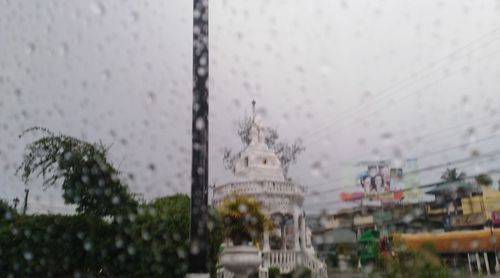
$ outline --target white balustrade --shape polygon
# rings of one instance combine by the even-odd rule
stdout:
[[[275,267],[279,268],[281,273],[285,273],[289,272],[293,270],[297,264],[297,259],[300,255],[300,252],[280,250],[274,250],[263,253],[263,264],[264,268]]]
[[[293,205],[297,202],[297,198],[304,198],[305,191],[303,186],[297,185],[290,182],[274,181],[245,181],[243,182],[235,182],[226,184],[219,186],[214,189],[214,201],[216,205],[220,204],[226,196],[234,193],[244,195],[252,195],[258,198],[263,197],[269,209],[283,208],[286,209],[294,208]],[[268,277],[268,270],[271,266],[279,268],[281,273],[289,273],[299,266],[304,266],[312,270],[313,277],[323,278],[327,277],[326,265],[315,257],[303,250],[271,250],[262,252],[262,263],[259,269],[259,277],[264,278]],[[218,271],[218,277],[223,276],[224,278],[231,277],[231,273],[224,269]]]
[[[318,277],[322,278],[323,277],[327,277],[327,269],[326,264],[320,261],[320,260],[313,256],[307,253],[302,253],[303,255],[303,265],[309,268],[312,272],[314,276],[314,277]]]
[[[302,265],[312,270],[313,277],[324,278],[322,277],[327,277],[326,264],[320,261],[306,252],[300,251],[273,250],[268,252],[263,252],[263,268],[275,267],[279,268],[281,273],[287,273],[291,271],[297,267],[297,266]]]
[[[290,182],[272,181],[247,181],[243,182],[237,182],[225,184],[217,187],[216,186],[214,194],[216,200],[220,201],[222,199],[226,196],[233,193],[245,195],[248,194],[256,195],[254,194],[271,194],[294,195],[303,196],[305,191],[303,186],[297,185]]]

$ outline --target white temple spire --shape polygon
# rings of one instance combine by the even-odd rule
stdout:
[[[252,122],[255,122],[256,114],[255,105],[256,107],[256,102],[254,99],[252,102]]]
[[[252,180],[259,180],[264,179],[276,181],[285,181],[280,161],[275,152],[266,145],[265,138],[265,129],[257,118],[255,106],[257,101],[253,100],[252,103],[252,121],[249,133],[250,144],[242,152],[239,159],[236,163],[234,172],[236,176],[246,178]]]

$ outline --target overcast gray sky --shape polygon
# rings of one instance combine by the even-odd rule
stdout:
[[[472,150],[483,154],[500,148],[500,122],[500,1],[427,1],[391,0],[378,1],[234,0],[210,0],[210,183],[228,182],[232,176],[221,165],[221,152],[224,147],[241,148],[235,133],[235,122],[250,110],[250,102],[254,98],[265,123],[278,129],[282,138],[289,141],[301,137],[307,149],[291,169],[291,177],[314,192],[354,183],[354,177],[346,178],[344,163],[362,160],[419,158],[419,166],[424,167],[471,156]],[[21,160],[24,146],[31,138],[19,139],[18,135],[23,129],[36,125],[89,140],[113,144],[111,151],[112,161],[123,171],[134,176],[128,181],[132,191],[144,194],[146,199],[177,192],[189,192],[191,133],[192,9],[191,1],[178,0],[160,1],[82,1],[44,0],[18,1],[0,0],[0,198],[23,197],[24,187],[14,172]],[[32,210],[63,209],[59,190],[40,191],[40,180],[30,183]],[[478,160],[455,166],[471,174],[499,167],[497,156],[492,160]],[[306,204],[320,204],[308,210],[337,207],[323,202],[337,199],[337,193],[311,195]],[[420,174],[422,183],[437,181],[444,167]],[[434,155],[428,154],[465,143],[473,144]]]

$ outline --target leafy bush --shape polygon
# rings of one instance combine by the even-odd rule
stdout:
[[[272,226],[272,222],[261,211],[260,205],[256,199],[235,194],[230,196],[224,201],[223,205],[219,208],[219,212],[222,218],[224,225],[223,232],[224,230],[224,236],[231,239],[236,246],[248,242],[259,241],[265,229],[270,229]]]
[[[208,259],[208,268],[210,277],[214,278],[216,277],[218,258],[221,251],[221,246],[224,240],[223,235],[223,226],[222,219],[216,209],[210,207],[209,210],[208,233],[209,238]]]
[[[188,260],[189,256],[189,238],[190,200],[187,195],[179,194],[171,196],[158,198],[144,205],[140,206],[137,216],[130,223],[130,234],[123,234],[123,238],[128,238],[130,244],[134,249],[133,254],[128,254],[137,261],[131,264],[134,269],[129,271],[141,277],[183,277],[187,271]]]
[[[269,277],[270,278],[279,278],[280,276],[280,269],[277,267],[269,267],[268,271]]]
[[[304,266],[299,266],[292,271],[291,276],[293,278],[311,278],[312,276],[312,271],[308,268]]]
[[[12,275],[16,277],[70,277],[78,273],[83,274],[96,275],[108,271],[107,267],[114,258],[114,248],[110,248],[111,233],[112,228],[108,223],[96,218],[84,216],[39,215],[33,216],[17,216],[11,222],[0,225],[0,276],[5,277]]]
[[[7,201],[0,199],[0,223],[12,220],[17,214],[16,210],[11,206],[9,205]]]
[[[382,258],[379,253],[377,268],[378,267],[377,271],[383,277],[427,277],[446,278],[451,277],[451,275],[445,266],[442,264],[434,246],[430,244],[424,244],[420,250],[416,251],[408,249],[401,240],[395,237],[393,243],[393,249],[396,255],[392,256],[386,255]]]
[[[75,276],[134,277],[184,277],[187,270],[190,199],[185,195],[176,195],[157,199],[140,207],[137,214],[115,217],[108,221],[89,215],[17,215],[10,221],[0,222],[0,277],[7,277],[11,274],[15,277],[71,277]]]

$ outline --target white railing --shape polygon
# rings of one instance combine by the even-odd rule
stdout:
[[[292,271],[298,264],[300,257],[301,252],[282,250],[274,250],[267,252],[263,252],[263,268],[275,267],[279,268],[281,273],[286,273]]]
[[[278,267],[281,273],[287,273],[295,269],[297,266],[302,265],[310,269],[314,277],[321,278],[327,277],[326,264],[306,252],[302,251],[274,250],[267,252],[263,252],[263,263],[262,267],[267,269],[270,267]]]
[[[327,267],[325,263],[320,261],[320,260],[313,256],[308,253],[302,253],[303,255],[303,265],[307,267],[312,270],[311,271],[314,277],[321,278],[326,278],[327,276]]]
[[[262,253],[262,263],[258,270],[258,274],[259,278],[268,278],[269,273],[268,270],[271,267],[278,267],[281,273],[289,273],[299,266],[304,266],[310,269],[314,278],[327,278],[327,271],[326,264],[320,261],[320,260],[306,252],[302,251],[276,250],[267,251]],[[223,268],[219,268],[217,271],[217,278],[230,278],[235,277],[233,273]]]
[[[215,198],[219,200],[230,194],[234,193],[239,194],[250,194],[269,193],[293,195],[298,195],[303,196],[305,192],[304,187],[299,185],[294,184],[290,182],[274,181],[247,181],[243,182],[237,182],[225,184],[220,186],[216,187],[214,192]]]

